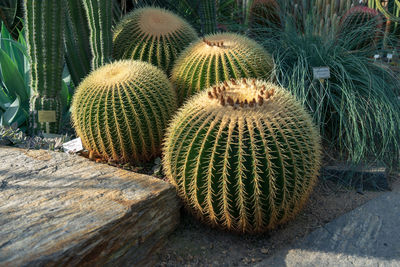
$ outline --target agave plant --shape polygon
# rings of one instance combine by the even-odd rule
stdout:
[[[27,48],[23,30],[19,32],[17,41],[13,39],[10,33],[3,23],[2,23],[0,37],[0,125],[5,126],[12,126],[20,128],[24,130],[28,127],[27,122],[29,114],[29,101],[31,94],[31,89],[29,83],[29,76],[30,66],[28,58]],[[66,111],[70,101],[71,93],[68,85],[70,80],[69,74],[65,71],[63,76],[61,96],[61,100],[65,111]]]

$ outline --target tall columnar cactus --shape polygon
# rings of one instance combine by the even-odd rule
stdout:
[[[198,38],[195,30],[184,20],[171,12],[164,9],[152,7],[147,7],[134,10],[129,14],[118,24],[114,33],[113,44],[113,56],[117,59],[135,59],[145,61],[161,68],[169,73],[175,60],[183,49],[187,47],[190,43]]]
[[[310,117],[298,102],[285,90],[275,85],[258,80],[243,79],[224,83],[214,86],[190,99],[173,119],[168,129],[163,150],[163,167],[168,178],[175,186],[187,209],[207,224],[242,233],[260,233],[286,222],[297,214],[303,206],[315,184],[320,165],[320,137]]]
[[[86,12],[82,0],[65,0],[66,6],[66,23],[65,32],[66,60],[69,72],[75,85],[78,85],[85,76],[90,72],[91,56],[89,37],[90,33],[86,16]]]
[[[215,33],[217,29],[217,0],[201,0],[199,4],[199,14],[201,22],[202,29],[202,33],[204,34],[208,34]]]
[[[338,34],[339,38],[351,38],[352,40],[350,50],[354,50],[369,49],[375,47],[383,38],[383,19],[379,12],[374,9],[369,8],[364,6],[355,6],[348,11],[342,18],[339,25]]]
[[[282,28],[282,22],[280,16],[280,9],[279,5],[276,0],[255,0],[252,5],[250,9],[249,22],[249,27],[250,33],[254,34],[261,28],[265,28],[269,29],[272,33],[277,30]]]
[[[62,89],[62,76],[64,61],[64,30],[65,8],[64,1],[44,0],[39,1],[25,0],[25,20],[27,32],[27,43],[31,66],[30,81],[33,92],[30,103],[31,115],[30,125],[34,133],[44,132],[49,133],[57,133],[60,126],[61,108],[60,93]]]
[[[181,103],[188,97],[205,88],[232,78],[260,78],[269,79],[272,73],[274,65],[272,57],[267,53],[263,47],[247,37],[231,33],[208,35],[190,46],[180,55],[172,71],[171,79],[177,90],[179,103]]]
[[[93,58],[92,59],[92,69],[96,69],[107,63],[111,61],[112,53],[112,32],[113,6],[113,1],[107,0],[82,0],[86,11],[90,32],[90,44]]]
[[[111,159],[120,162],[144,162],[158,155],[166,126],[177,106],[175,93],[167,77],[160,69],[145,62],[125,60],[108,64],[91,73],[78,87],[72,102],[72,119],[77,135],[81,138],[84,145],[88,150],[107,159]]]

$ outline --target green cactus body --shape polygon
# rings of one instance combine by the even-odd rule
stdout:
[[[66,56],[66,60],[70,74],[75,85],[79,84],[83,78],[87,76],[91,69],[91,54],[89,38],[90,34],[85,9],[81,0],[66,0],[66,19],[65,36]]]
[[[358,50],[376,48],[379,42],[379,41],[383,40],[383,19],[379,12],[374,9],[362,6],[355,6],[348,11],[342,18],[339,25],[338,34],[339,38],[351,38],[355,40],[352,44],[352,47],[349,47],[350,50]],[[357,32],[365,26],[368,25],[368,28],[364,31]]]
[[[60,98],[60,93],[62,89],[62,75],[64,63],[64,24],[65,14],[64,1],[45,0],[37,1],[25,0],[25,17],[27,33],[26,37],[31,66],[30,81],[33,92],[30,103],[31,117],[31,126],[33,133],[39,133],[39,131],[44,131],[48,133],[58,133],[60,125],[60,115],[61,111]],[[38,121],[38,112],[43,110],[55,112],[57,120],[52,122]]]
[[[171,77],[171,81],[176,87],[179,103],[181,103],[187,98],[203,89],[232,78],[258,78],[269,79],[272,73],[274,65],[272,57],[267,53],[263,47],[254,41],[246,37],[231,33],[224,33],[205,36],[203,40],[199,40],[187,48],[180,56],[174,66]]]
[[[202,33],[204,34],[208,34],[215,33],[217,29],[217,1],[215,0],[203,0],[198,4],[200,4],[199,9],[199,14],[202,26]]]
[[[118,24],[114,33],[113,48],[113,56],[117,59],[134,59],[148,62],[159,67],[169,73],[175,60],[183,49],[187,47],[190,43],[198,38],[195,30],[184,20],[171,12],[164,9],[152,7],[147,7],[134,10],[129,14]]]
[[[286,222],[299,212],[307,199],[316,181],[320,165],[320,137],[310,117],[297,101],[285,90],[273,84],[258,80],[243,79],[222,83],[196,95],[187,102],[174,117],[167,131],[163,152],[163,167],[170,182],[174,185],[188,210],[207,224],[232,231],[244,233],[261,233]]]
[[[282,29],[282,22],[280,16],[280,8],[276,0],[255,0],[252,5],[250,9],[249,22],[249,29],[251,33],[261,27],[264,27],[273,30]]]
[[[113,1],[107,0],[82,0],[86,11],[90,32],[90,43],[92,54],[92,69],[94,70],[111,61],[112,55],[112,33],[113,7]]]
[[[104,158],[122,162],[144,162],[160,154],[161,141],[167,124],[177,106],[175,93],[167,77],[160,69],[145,62],[125,60],[108,64],[91,73],[78,87],[72,102],[72,121],[77,134],[81,138],[84,145],[87,149]]]

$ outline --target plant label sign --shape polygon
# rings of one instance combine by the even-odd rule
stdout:
[[[75,153],[83,150],[83,146],[82,143],[81,138],[77,138],[63,144],[63,146],[64,152],[69,153]]]
[[[54,110],[39,110],[38,113],[38,120],[40,123],[44,123],[49,122],[49,123],[54,122],[56,122],[56,111]]]
[[[318,79],[316,80],[323,79],[329,79],[331,77],[330,72],[330,68],[328,67],[314,67],[313,70],[313,75],[314,79]]]

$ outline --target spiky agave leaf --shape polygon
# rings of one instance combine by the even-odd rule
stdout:
[[[141,162],[149,160],[160,153],[161,141],[168,122],[177,106],[175,93],[167,77],[160,69],[145,62],[124,60],[108,64],[91,73],[81,84],[77,89],[72,102],[72,121],[77,134],[81,138],[84,145],[88,150],[102,156],[106,159],[111,159],[121,162]]]
[[[258,78],[269,79],[272,73],[274,65],[273,60],[263,47],[254,41],[244,36],[232,33],[223,33],[208,35],[189,46],[179,57],[172,71],[171,80],[176,87],[180,104],[187,98],[205,88],[232,78]]]
[[[153,7],[145,7],[133,11],[124,18],[115,28],[113,40],[113,56],[117,59],[133,59],[145,61],[161,68],[169,73],[173,64],[179,53],[193,41],[197,39],[197,33],[186,21],[173,13],[165,9]]]
[[[258,80],[243,79],[226,82],[212,87],[190,99],[179,111],[168,128],[163,150],[163,167],[168,178],[175,186],[187,209],[209,225],[243,233],[260,233],[286,222],[298,213],[307,199],[316,181],[320,165],[320,136],[310,117],[301,105],[285,90],[273,84]]]

